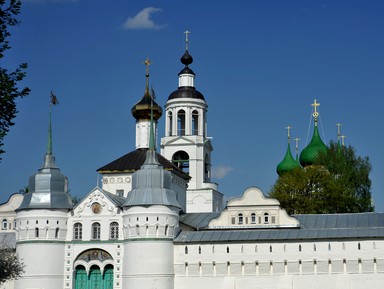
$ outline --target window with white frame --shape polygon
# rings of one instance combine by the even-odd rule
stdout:
[[[82,224],[80,223],[75,223],[74,226],[74,239],[77,240],[81,240],[82,238]]]
[[[118,239],[119,233],[119,226],[118,222],[113,222],[111,223],[110,224],[110,239]]]
[[[100,223],[96,222],[92,224],[92,239],[95,240],[99,240],[101,235],[101,227]]]
[[[7,219],[3,219],[2,222],[2,230],[7,230],[8,228],[8,220]]]

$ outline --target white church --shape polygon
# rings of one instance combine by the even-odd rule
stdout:
[[[20,279],[3,284],[1,288],[30,289],[234,289],[290,289],[325,288],[376,289],[384,287],[384,213],[316,215],[288,215],[276,199],[268,198],[256,187],[247,188],[241,197],[231,199],[225,205],[217,184],[211,181],[211,156],[213,149],[211,138],[207,136],[207,103],[205,97],[195,87],[195,74],[190,67],[193,61],[187,47],[181,59],[183,67],[178,76],[179,80],[178,89],[170,94],[164,108],[165,134],[161,139],[160,152],[156,151],[157,125],[163,114],[163,109],[154,100],[149,90],[149,60],[147,59],[145,94],[132,108],[132,114],[136,121],[136,149],[98,169],[102,177],[101,187],[96,186],[75,206],[68,192],[68,180],[56,165],[52,149],[51,123],[49,131],[47,150],[42,168],[30,177],[28,194],[13,194],[6,203],[0,205],[1,230],[0,240],[14,246],[19,257],[25,265],[25,272]]]

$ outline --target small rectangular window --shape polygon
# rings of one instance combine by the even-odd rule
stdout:
[[[116,195],[122,197],[124,197],[124,190],[123,189],[119,189],[117,190],[116,191]]]

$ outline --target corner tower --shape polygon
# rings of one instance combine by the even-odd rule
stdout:
[[[221,211],[223,204],[223,196],[218,190],[217,184],[211,182],[211,154],[213,150],[210,138],[207,135],[207,110],[208,106],[202,93],[196,90],[195,85],[195,74],[189,66],[194,61],[188,50],[189,39],[188,39],[189,31],[186,31],[186,47],[185,52],[181,58],[181,63],[185,66],[179,73],[179,82],[178,89],[170,94],[165,105],[165,136],[161,140],[161,154],[166,158],[170,160],[191,177],[188,185],[187,194],[187,212],[216,212]]]
[[[176,181],[172,176],[171,172],[165,170],[158,161],[154,145],[153,121],[151,121],[149,148],[146,152],[146,159],[140,170],[136,171],[133,175],[132,182],[132,191],[129,192],[123,207],[124,229],[124,252],[123,281],[123,288],[136,289],[147,288],[170,289],[174,289],[174,255],[173,240],[177,236],[179,229],[179,214],[181,207],[177,199],[177,194],[172,188],[172,182]]]
[[[55,159],[52,152],[51,105],[57,103],[56,97],[51,96],[50,116],[48,134],[48,143],[43,166],[37,173],[30,177],[29,182],[29,192],[24,195],[23,201],[20,206],[16,211],[16,247],[18,255],[25,265],[25,272],[20,279],[16,280],[15,284],[15,288],[19,289],[30,288],[60,288],[69,287],[65,284],[64,275],[65,243],[67,232],[67,225],[68,213],[73,207],[72,200],[68,193],[68,184],[67,177],[61,173],[59,168],[55,165]],[[49,260],[49,262],[41,262],[41,260]]]

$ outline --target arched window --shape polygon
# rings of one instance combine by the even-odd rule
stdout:
[[[73,231],[74,229],[74,239],[77,240],[81,240],[82,238],[82,224],[80,223],[75,223],[74,226]]]
[[[35,237],[38,238],[39,238],[39,229],[37,228],[35,228]]]
[[[185,246],[185,254],[188,254],[188,248],[189,247]]]
[[[210,181],[211,173],[211,166],[209,156],[210,155],[206,154],[204,160],[204,177],[206,182],[209,182]]]
[[[198,111],[194,110],[192,113],[192,135],[198,135],[199,129],[199,115]]]
[[[256,222],[256,214],[255,213],[251,213],[251,224],[255,224]]]
[[[180,169],[186,173],[189,173],[189,155],[184,151],[179,151],[175,153],[172,158],[172,162]]]
[[[240,213],[238,215],[238,224],[242,225],[243,223],[243,215],[244,214]]]
[[[178,113],[178,135],[180,136],[185,135],[185,111],[183,110],[179,110]]]
[[[92,239],[95,240],[100,240],[101,232],[101,227],[100,223],[96,222],[92,224]]]
[[[56,228],[55,231],[55,238],[58,238],[59,236],[59,228]]]
[[[268,224],[269,222],[269,215],[266,211],[266,213],[264,213],[264,224]]]
[[[169,227],[167,224],[165,227],[165,236],[168,236],[169,228]]]
[[[3,219],[2,222],[2,230],[7,230],[8,228],[8,223],[7,219]]]
[[[119,235],[119,226],[118,222],[111,222],[110,225],[110,239],[118,239]]]
[[[173,124],[173,117],[172,112],[169,112],[168,115],[168,136],[172,136]]]

